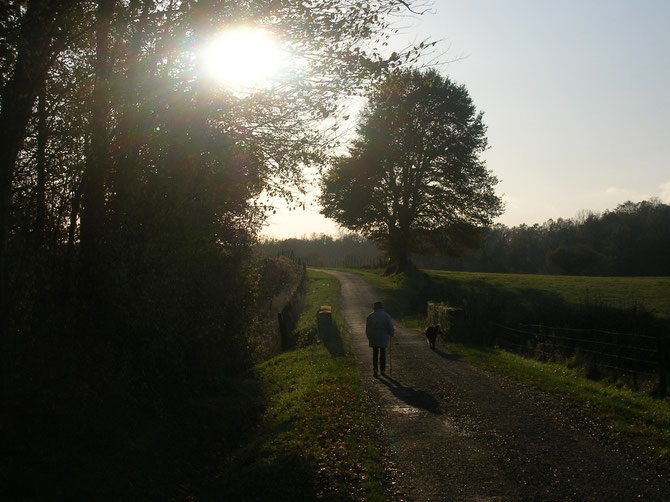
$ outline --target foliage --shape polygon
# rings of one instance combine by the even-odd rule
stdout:
[[[428,301],[427,306],[426,319],[425,324],[428,326],[440,325],[440,332],[451,339],[451,334],[455,327],[453,322],[454,316],[461,310],[454,307],[449,306],[443,302],[436,302]]]
[[[251,356],[254,362],[259,362],[270,358],[295,345],[295,338],[288,333],[294,328],[303,306],[306,280],[306,273],[303,265],[284,257],[262,259],[255,261],[255,268],[258,272],[258,280],[255,288],[256,294],[256,306],[254,318],[249,330],[247,345]]]
[[[300,185],[304,166],[321,160],[334,139],[323,132],[322,119],[338,115],[339,98],[362,92],[376,77],[400,63],[380,55],[378,48],[390,34],[389,16],[397,1],[336,2],[144,0],[118,1],[0,1],[0,225],[0,351],[4,401],[2,495],[9,499],[103,499],[168,500],[194,490],[254,417],[254,410],[238,407],[244,372],[249,369],[248,335],[256,304],[259,278],[248,253],[265,217],[258,200],[263,193],[288,197]],[[263,25],[281,38],[286,49],[302,60],[271,88],[242,94],[209,81],[200,74],[198,48],[219,29],[240,24]],[[411,61],[418,52],[412,49],[403,60]]]
[[[3,401],[12,404],[3,421],[3,448],[12,458],[3,471],[3,495],[9,499],[42,500],[46,498],[71,499],[111,498],[166,499],[178,491],[180,485],[197,484],[199,476],[206,476],[219,454],[235,443],[239,430],[253,419],[253,411],[237,409],[236,402],[240,397],[239,376],[249,364],[244,347],[244,330],[251,306],[249,278],[235,262],[217,253],[180,254],[177,249],[162,259],[169,264],[155,277],[150,270],[132,280],[136,288],[131,299],[116,290],[108,291],[109,309],[95,332],[81,334],[63,330],[6,332],[2,340]],[[176,265],[187,259],[190,265],[186,271]]]
[[[324,214],[344,226],[378,242],[389,253],[392,263],[401,270],[406,270],[410,252],[430,251],[453,252],[474,239],[476,228],[489,224],[501,212],[502,202],[492,189],[498,181],[486,168],[480,157],[487,144],[481,113],[477,113],[465,87],[453,83],[433,70],[423,72],[417,70],[394,73],[375,90],[363,115],[357,138],[347,156],[337,158],[323,179],[321,201]]]
[[[670,245],[670,206],[653,199],[636,203],[628,202],[600,214],[586,213],[573,219],[550,220],[541,225],[522,225],[510,228],[503,225],[496,225],[483,231],[480,248],[468,251],[463,257],[449,258],[415,257],[415,262],[423,268],[435,268],[481,272],[546,273],[567,275],[602,276],[670,276],[670,262],[665,258]]]
[[[419,268],[459,271],[592,276],[669,276],[668,261],[664,257],[670,243],[668,231],[670,227],[670,206],[653,200],[636,203],[627,203],[599,215],[590,213],[575,219],[550,220],[541,225],[508,227],[499,223],[483,230],[477,248],[469,249],[459,256],[439,256],[416,253],[412,254],[412,262]],[[364,267],[381,267],[386,258],[371,241],[352,234],[336,238],[325,235],[278,240],[268,239],[256,246],[257,253],[262,256],[286,255],[295,257],[312,266],[359,268]]]

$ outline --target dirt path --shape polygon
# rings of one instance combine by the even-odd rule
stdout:
[[[637,500],[670,501],[670,483],[667,478],[637,464],[634,458],[624,453],[595,426],[576,413],[541,401],[519,386],[468,364],[441,349],[430,351],[422,334],[396,323],[396,333],[392,345],[392,376],[376,379],[372,377],[371,353],[364,333],[366,317],[378,296],[361,276],[337,271],[327,271],[341,281],[341,307],[343,316],[351,330],[353,347],[373,410],[390,455],[389,470],[392,476],[389,499],[409,501],[630,501]]]

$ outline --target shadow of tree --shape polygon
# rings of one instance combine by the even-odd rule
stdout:
[[[262,500],[283,501],[308,500],[317,500],[319,492],[318,479],[318,473],[319,466],[315,462],[289,452],[275,451],[272,455],[260,448],[250,448],[239,457],[230,466],[204,495],[212,498],[207,500],[215,500],[220,493],[225,493],[228,500],[249,501]]]
[[[387,386],[395,397],[412,407],[425,410],[434,414],[439,414],[439,408],[438,401],[430,394],[424,391],[414,389],[410,387],[403,386],[400,382],[386,375],[379,379],[383,384]]]

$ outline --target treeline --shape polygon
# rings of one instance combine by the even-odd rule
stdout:
[[[355,234],[346,234],[336,238],[325,234],[314,234],[308,238],[265,239],[255,246],[255,250],[258,255],[264,257],[272,257],[285,256],[302,262],[307,265],[318,267],[377,268],[385,266],[385,259],[382,253],[372,241]]]
[[[468,271],[604,276],[670,276],[670,206],[654,200],[635,203],[627,202],[601,214],[589,213],[574,219],[550,220],[541,225],[523,225],[511,228],[500,225],[494,226],[483,233],[480,247],[459,258],[443,259],[432,262],[427,258],[422,262],[426,265],[436,264],[439,268]]]
[[[247,201],[261,189],[247,178],[259,179],[262,160],[215,123],[217,96],[186,82],[175,42],[198,30],[202,9],[173,10],[154,2],[49,2],[1,2],[0,19],[2,90],[0,159],[3,177],[3,237],[0,249],[2,277],[0,368],[2,411],[0,498],[10,500],[169,500],[192,493],[207,468],[214,467],[252,414],[228,413],[229,403],[239,400],[239,383],[251,364],[245,337],[257,304],[255,285],[258,275],[249,259],[248,246],[253,239],[259,214]],[[9,148],[16,152],[16,162],[6,163]]]
[[[657,200],[627,202],[601,214],[585,213],[579,218],[550,220],[541,225],[508,227],[504,225],[495,225],[482,231],[478,247],[467,249],[460,256],[412,255],[412,262],[420,268],[451,270],[510,273],[607,276],[670,276],[670,206]],[[309,239],[267,240],[260,245],[259,252],[266,256],[291,255],[315,266],[383,267],[386,263],[382,254],[370,241],[352,236],[335,239],[325,236],[313,236]]]

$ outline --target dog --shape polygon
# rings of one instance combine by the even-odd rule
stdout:
[[[428,341],[429,345],[432,350],[435,350],[435,346],[436,340],[441,331],[439,324],[434,326],[427,327],[425,331],[425,335]]]

